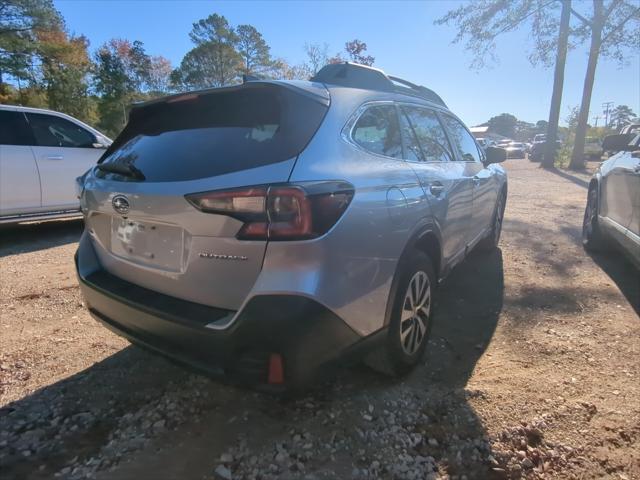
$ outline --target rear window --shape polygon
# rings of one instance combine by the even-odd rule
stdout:
[[[129,123],[106,153],[101,163],[117,163],[134,166],[144,174],[146,181],[158,182],[190,180],[220,175],[275,163],[296,157],[306,146],[320,126],[328,107],[315,99],[286,87],[258,84],[221,90],[191,98],[187,93],[186,100],[159,103],[133,111]],[[99,171],[101,177],[129,181],[134,179],[115,173]]]

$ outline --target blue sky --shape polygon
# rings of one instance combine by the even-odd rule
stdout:
[[[90,41],[92,50],[113,37],[143,41],[149,55],[164,55],[176,66],[191,46],[188,34],[194,22],[214,12],[225,16],[232,25],[252,24],[261,32],[271,48],[272,54],[294,64],[304,61],[303,44],[328,42],[331,54],[342,50],[346,41],[357,38],[367,42],[369,53],[376,58],[375,65],[389,73],[429,87],[439,93],[452,110],[471,126],[480,123],[495,115],[508,111],[526,122],[547,119],[553,76],[553,70],[531,66],[527,59],[530,44],[526,30],[507,34],[499,39],[496,51],[500,62],[477,72],[468,68],[473,55],[458,44],[450,44],[456,33],[453,27],[434,26],[432,22],[460,3],[456,1],[389,2],[379,1],[340,2],[198,1],[136,1],[126,0],[98,1],[56,0],[55,4],[64,17],[71,33],[86,35]],[[602,114],[601,104],[606,101],[628,105],[640,115],[640,56],[636,50],[622,69],[615,61],[600,59],[591,105],[590,123],[594,123],[593,116]],[[561,121],[567,116],[570,106],[579,106],[587,58],[587,47],[570,51],[566,71]]]

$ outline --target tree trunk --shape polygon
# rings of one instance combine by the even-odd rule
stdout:
[[[569,41],[569,21],[571,17],[571,0],[562,0],[562,12],[560,15],[560,30],[558,33],[558,50],[556,53],[556,66],[553,78],[553,93],[551,96],[551,106],[549,109],[549,123],[547,126],[547,143],[544,149],[544,157],[542,160],[542,166],[546,168],[553,168],[553,164],[556,157],[556,141],[558,138],[558,124],[560,120],[560,107],[562,103],[562,90],[564,83],[564,66],[567,60],[567,45]]]
[[[558,129],[563,87],[565,66],[566,61],[569,31],[569,26],[571,10],[571,0],[562,0],[562,8],[555,68],[553,90],[551,102],[544,155],[544,157],[541,165],[546,168],[553,168],[556,154],[556,142],[558,134]]]
[[[603,0],[593,0],[594,6],[594,13],[591,28],[591,44],[589,53],[587,69],[584,82],[582,100],[576,130],[574,146],[570,163],[569,168],[573,170],[579,170],[584,168],[584,149],[590,105],[595,76],[596,68],[600,51],[603,25]]]

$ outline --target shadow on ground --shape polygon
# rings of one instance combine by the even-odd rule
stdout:
[[[241,438],[247,439],[250,448],[267,453],[276,442],[290,442],[290,430],[309,431],[320,446],[342,438],[364,450],[364,455],[354,455],[355,447],[336,451],[332,461],[320,452],[304,463],[307,472],[330,472],[341,478],[350,476],[354,465],[366,469],[364,458],[378,459],[382,446],[359,437],[357,428],[374,429],[378,423],[367,423],[361,415],[372,403],[380,413],[389,401],[408,400],[432,420],[420,427],[425,437],[438,439],[437,448],[424,443],[416,446],[413,453],[432,457],[451,474],[466,474],[472,478],[491,478],[487,465],[464,454],[457,460],[454,454],[461,449],[460,439],[482,439],[486,431],[468,401],[469,396],[464,387],[493,335],[503,303],[504,278],[501,250],[489,254],[473,256],[455,270],[441,287],[432,336],[424,364],[404,379],[387,379],[359,365],[344,368],[330,381],[302,397],[279,398],[221,384],[186,371],[160,358],[135,347],[128,347],[85,370],[8,405],[0,410],[1,429],[11,433],[11,441],[0,450],[4,473],[17,480],[48,478],[74,460],[105,459],[101,469],[133,457],[133,462],[121,464],[113,474],[104,471],[99,478],[208,478],[220,455]],[[162,417],[166,422],[166,429],[155,431],[146,423]],[[171,406],[176,404],[185,415],[175,416]],[[153,438],[153,449],[143,441],[147,437]],[[335,419],[330,417],[329,412],[341,412]],[[171,453],[157,454],[158,448]],[[32,452],[25,458],[24,450]]]
[[[36,251],[76,242],[79,240],[83,227],[83,223],[81,219],[75,220],[66,220],[5,226],[0,226],[0,257]]]
[[[640,272],[633,265],[622,253],[615,251],[605,253],[592,254],[591,257],[594,261],[609,277],[618,287],[638,315],[640,316]]]
[[[554,167],[546,170],[567,180],[583,188],[587,189],[590,182],[576,175],[560,169]],[[586,169],[581,172],[588,175],[590,172]]]

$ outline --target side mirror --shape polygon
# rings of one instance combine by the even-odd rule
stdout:
[[[610,135],[605,137],[602,143],[602,147],[603,151],[608,152],[631,151],[638,149],[637,144],[634,144],[637,139],[635,134],[632,133],[628,134],[620,134]]]
[[[487,165],[496,163],[500,163],[506,160],[507,156],[506,150],[502,148],[494,147],[490,146],[485,149],[486,158],[484,164]]]

